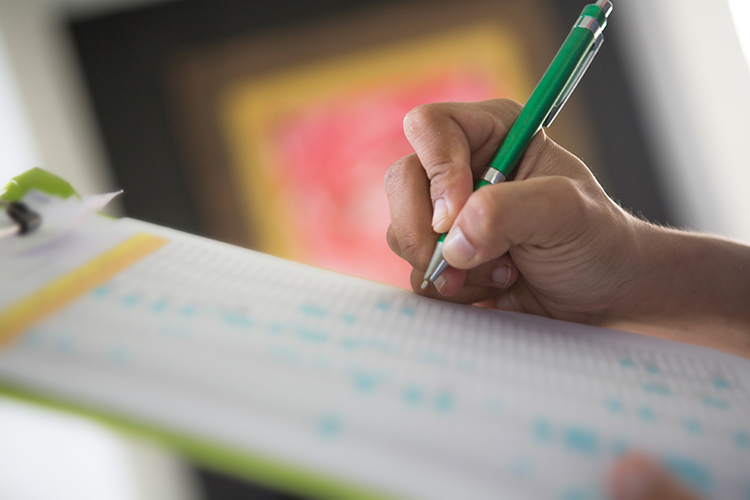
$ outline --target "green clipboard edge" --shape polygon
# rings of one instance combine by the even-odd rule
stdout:
[[[340,500],[392,500],[396,497],[367,489],[275,460],[235,448],[163,429],[103,411],[85,407],[59,399],[18,389],[0,380],[0,396],[89,418],[125,434],[147,439],[175,450],[194,461],[208,468],[246,479],[281,491],[313,498]],[[7,202],[20,201],[31,188],[65,199],[79,195],[67,181],[40,168],[34,168],[11,179],[0,193],[0,199]]]
[[[11,179],[7,185],[0,192],[0,200],[8,202],[13,202],[21,200],[29,190],[34,189],[50,195],[66,199],[72,196],[80,197],[73,187],[65,180],[47,171],[40,168],[33,168]]]
[[[236,476],[279,491],[302,495],[310,498],[340,500],[393,500],[397,497],[366,489],[359,486],[239,449],[159,428],[148,424],[125,418],[103,411],[89,408],[58,399],[16,388],[8,384],[4,381],[0,381],[0,396],[88,418],[118,431],[123,434],[150,440],[175,450],[197,463],[210,469]]]

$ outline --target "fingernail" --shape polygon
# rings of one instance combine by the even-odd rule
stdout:
[[[444,226],[448,216],[448,209],[446,201],[442,198],[438,198],[434,203],[433,216],[432,223],[433,229],[437,232],[444,232],[447,228],[442,226]]]
[[[511,267],[508,265],[503,265],[494,270],[492,277],[494,282],[498,285],[502,287],[506,287],[510,281],[511,275]]]
[[[441,275],[434,282],[434,284],[438,292],[442,294],[443,289],[447,283],[448,280],[445,276]]]
[[[454,259],[452,260],[468,262],[476,255],[476,250],[466,238],[460,227],[454,227],[448,234],[444,242],[443,253]]]
[[[504,294],[497,299],[495,303],[495,307],[499,310],[508,311],[515,311],[515,306],[509,294]]]
[[[616,486],[616,498],[619,500],[638,500],[646,497],[657,485],[660,475],[660,471],[653,465],[646,462],[640,462],[624,470],[620,480]]]

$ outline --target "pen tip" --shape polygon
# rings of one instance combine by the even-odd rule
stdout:
[[[429,285],[430,283],[428,279],[424,279],[422,283],[420,289],[421,287],[421,291],[422,290],[426,289]]]

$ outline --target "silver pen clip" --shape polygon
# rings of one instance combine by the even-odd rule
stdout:
[[[565,104],[580,81],[599,50],[603,42],[603,30],[596,19],[590,16],[580,16],[573,28],[583,28],[588,29],[594,34],[594,44],[578,67],[576,71],[567,84],[560,96],[542,125],[544,127],[549,127]]]

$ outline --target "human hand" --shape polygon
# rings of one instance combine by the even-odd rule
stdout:
[[[387,237],[390,248],[413,266],[411,282],[415,292],[464,303],[478,303],[497,308],[610,327],[701,344],[750,357],[750,307],[750,247],[724,238],[654,226],[625,212],[609,198],[585,165],[580,160],[539,132],[528,149],[513,180],[473,191],[474,180],[480,175],[522,107],[506,99],[474,103],[450,103],[421,106],[409,113],[404,121],[405,134],[416,151],[392,165],[383,179],[392,217]],[[620,460],[613,470],[611,488],[616,500],[637,499],[694,500],[696,496],[647,457],[632,455]],[[448,231],[443,254],[451,266],[433,286],[421,292],[420,286],[439,234]]]
[[[616,318],[630,293],[627,285],[634,279],[632,261],[638,252],[635,234],[638,226],[644,223],[625,212],[609,198],[588,169],[581,161],[548,138],[543,131],[537,134],[518,167],[514,180],[473,191],[474,180],[480,175],[522,107],[518,103],[500,99],[476,103],[449,103],[424,105],[412,110],[404,120],[405,134],[416,152],[391,165],[384,182],[390,208],[391,222],[387,236],[390,247],[413,266],[411,281],[414,291],[465,303],[481,302],[499,309],[530,313],[590,324],[603,324]],[[439,234],[450,229],[443,249],[444,257],[452,267],[446,270],[433,288],[420,292],[419,287]]]
[[[473,190],[474,180],[479,177],[522,107],[516,102],[500,99],[475,103],[447,103],[419,106],[407,114],[404,121],[405,135],[416,151],[393,164],[383,179],[392,217],[386,238],[392,250],[413,265],[411,283],[415,291],[435,297],[629,331],[705,345],[750,358],[750,246],[719,237],[661,227],[640,220],[620,208],[607,195],[583,162],[539,131],[519,164],[514,180]],[[419,289],[438,236],[449,230],[442,251],[451,267],[425,292]]]
[[[698,500],[698,496],[677,480],[655,461],[647,456],[639,454],[631,454],[624,457],[617,462],[611,472],[609,479],[609,488],[613,500]]]

